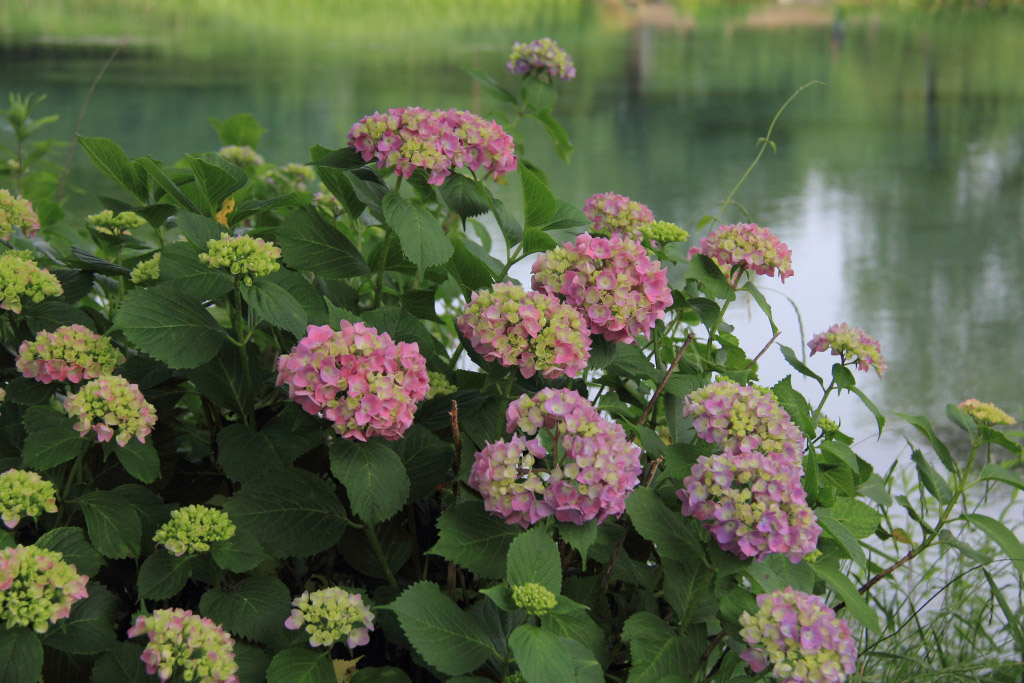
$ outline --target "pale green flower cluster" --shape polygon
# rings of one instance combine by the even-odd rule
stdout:
[[[261,238],[254,238],[247,235],[235,236],[223,232],[221,238],[208,240],[207,251],[199,255],[199,260],[212,268],[226,268],[233,275],[250,287],[253,283],[253,278],[270,274],[280,269],[281,250],[271,242],[267,242]]]
[[[657,243],[682,242],[688,239],[689,232],[673,223],[665,221],[656,221],[651,223],[642,224],[639,228],[641,235],[650,240]]]
[[[818,416],[817,426],[822,432],[824,434],[828,435],[833,434],[839,431],[839,425],[834,421],[824,415]]]
[[[240,683],[237,675],[238,665],[234,660],[234,640],[222,627],[209,619],[180,608],[158,609],[150,616],[140,615],[133,626],[126,632],[129,639],[144,635],[150,640],[140,658],[146,665],[146,672],[150,675],[157,674],[161,681],[166,681],[179,672],[181,680],[202,683]]]
[[[0,511],[5,526],[10,529],[15,528],[23,516],[36,518],[44,512],[57,513],[56,492],[52,483],[44,479],[37,473],[12,468],[0,475]]]
[[[7,629],[23,626],[32,628],[38,633],[45,633],[51,624],[68,617],[73,603],[89,596],[85,587],[89,577],[78,575],[75,566],[64,561],[61,552],[45,550],[32,545],[18,547],[0,549],[0,620],[4,620]]]
[[[261,165],[265,162],[264,158],[250,146],[229,145],[221,148],[218,153],[222,157],[232,163],[244,168]]]
[[[981,402],[980,400],[971,398],[961,402],[958,406],[961,411],[970,416],[979,424],[984,425],[1012,425],[1016,424],[1016,420],[1007,413],[991,403]]]
[[[234,536],[236,528],[224,511],[201,505],[190,505],[171,512],[171,519],[160,527],[153,538],[154,542],[161,544],[173,555],[178,556],[208,551],[211,543],[227,540]]]
[[[65,399],[64,409],[69,416],[78,419],[73,428],[84,437],[91,431],[96,432],[99,442],[107,442],[113,438],[119,446],[125,447],[133,436],[143,444],[155,425],[157,418],[154,406],[148,403],[136,384],[130,384],[125,378],[118,376],[102,376],[87,382],[78,393],[69,396]]]
[[[369,640],[369,631],[374,630],[373,624],[374,614],[362,603],[362,595],[358,593],[350,593],[338,587],[331,587],[310,593],[307,591],[292,601],[293,608],[290,617],[284,622],[287,629],[296,630],[305,625],[305,631],[310,634],[309,642],[311,647],[323,646],[328,648],[344,637],[349,648],[365,645]]]
[[[283,166],[269,169],[260,175],[259,179],[273,190],[283,193],[292,192],[304,193],[311,190],[312,184],[316,177],[313,168],[297,163],[288,163]]]
[[[153,257],[138,264],[131,270],[130,277],[133,283],[137,284],[141,284],[158,280],[160,276],[160,268],[159,268],[161,253],[157,252]]]
[[[457,387],[450,383],[442,373],[433,371],[427,371],[430,387],[425,397],[427,400],[438,396],[448,395],[457,392]]]
[[[99,213],[87,216],[87,222],[92,229],[99,233],[112,236],[130,235],[132,230],[136,230],[147,224],[146,219],[131,211],[125,211],[115,215],[112,210],[105,210]]]
[[[43,301],[47,297],[55,297],[63,294],[63,288],[55,276],[39,266],[34,260],[26,258],[22,252],[8,252],[0,256],[0,309],[12,311],[19,314],[22,312],[24,297],[35,303]]]
[[[40,227],[39,219],[30,201],[22,197],[15,197],[7,189],[0,189],[0,239],[7,239],[14,230],[19,229],[28,237],[34,236]]]
[[[557,598],[553,593],[541,584],[532,582],[512,587],[512,598],[514,603],[531,615],[540,616],[555,608],[557,604]]]

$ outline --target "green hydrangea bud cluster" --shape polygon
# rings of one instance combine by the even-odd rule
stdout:
[[[817,427],[821,430],[823,434],[829,435],[834,434],[839,431],[839,425],[834,421],[824,415],[820,415],[817,421]]]
[[[0,189],[0,239],[7,239],[14,230],[19,229],[28,237],[34,236],[38,231],[40,227],[39,219],[30,201],[22,197],[15,197],[7,189]]]
[[[159,268],[161,253],[157,252],[153,257],[137,264],[132,270],[130,274],[130,278],[134,284],[142,284],[158,280],[160,276],[160,268]]]
[[[313,204],[328,218],[332,221],[338,220],[344,214],[344,207],[338,199],[330,192],[324,188],[320,191],[313,194]]]
[[[457,387],[450,383],[442,373],[433,371],[427,371],[430,387],[427,392],[425,398],[428,399],[438,396],[443,396],[457,392]]]
[[[44,479],[37,473],[12,468],[0,475],[0,511],[5,526],[10,529],[15,528],[23,516],[36,518],[44,512],[57,513],[56,492],[52,483]]]
[[[149,642],[140,658],[146,665],[146,672],[150,675],[157,674],[161,681],[166,681],[179,672],[181,680],[203,683],[240,683],[237,675],[238,665],[234,660],[234,641],[230,634],[210,619],[180,608],[155,610],[151,616],[140,615],[133,626],[126,632],[129,639],[145,635],[149,637]]]
[[[281,193],[294,192],[303,193],[309,191],[312,183],[316,176],[314,171],[311,167],[296,163],[288,163],[281,167],[269,169],[262,174],[259,179],[273,190]]]
[[[246,285],[252,286],[254,277],[267,275],[280,269],[279,261],[282,251],[271,242],[267,242],[261,238],[254,238],[248,235],[232,236],[223,232],[221,238],[208,240],[206,252],[199,255],[199,260],[212,268],[226,268],[237,278],[242,280]]]
[[[1016,424],[1016,420],[1007,413],[991,403],[981,402],[980,400],[972,398],[961,402],[958,406],[961,411],[970,416],[979,424],[984,425],[1012,425]]]
[[[8,252],[0,256],[0,305],[0,309],[9,310],[19,314],[22,312],[24,297],[35,303],[43,301],[47,297],[55,297],[63,294],[63,288],[55,276],[39,266],[34,260],[25,258],[23,253]]]
[[[147,224],[146,219],[131,211],[125,211],[115,215],[112,210],[105,210],[99,213],[87,216],[87,222],[90,228],[99,233],[111,236],[130,235],[132,230],[136,230]]]
[[[688,239],[689,232],[673,223],[665,221],[656,221],[652,223],[642,224],[639,228],[640,233],[649,240],[660,243],[677,242],[682,242]]]
[[[201,505],[190,505],[171,512],[171,519],[160,527],[153,538],[154,542],[161,544],[173,555],[178,556],[209,551],[211,543],[227,540],[234,536],[236,528],[224,511]]]
[[[553,593],[541,584],[532,582],[512,587],[512,598],[514,603],[531,615],[540,616],[555,608],[557,604],[557,598]]]
[[[373,624],[374,614],[362,603],[362,595],[358,593],[350,593],[338,587],[331,587],[310,593],[307,591],[292,601],[293,608],[290,617],[284,622],[287,629],[296,630],[305,625],[305,631],[310,634],[309,642],[311,647],[323,646],[328,648],[344,637],[349,648],[365,645],[369,640],[369,631],[374,630]]]
[[[243,168],[261,165],[265,162],[264,158],[250,146],[230,145],[220,148],[218,154],[230,162]]]
[[[89,577],[79,575],[75,567],[64,561],[61,552],[45,550],[32,545],[18,547],[0,549],[0,619],[6,622],[7,629],[21,626],[33,628],[37,633],[45,633],[51,624],[69,616],[72,603],[89,596],[85,587]]]

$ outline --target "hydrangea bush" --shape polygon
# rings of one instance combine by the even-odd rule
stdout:
[[[190,154],[173,164],[128,157],[113,140],[80,137],[77,145],[113,183],[85,222],[62,218],[56,198],[32,194],[48,184],[24,182],[31,165],[18,163],[0,213],[0,506],[0,614],[4,680],[187,681],[501,681],[844,681],[862,672],[899,625],[879,620],[877,594],[930,546],[980,556],[952,534],[969,527],[988,535],[1015,572],[1024,551],[1012,529],[962,502],[971,487],[1024,486],[995,456],[1022,457],[1011,414],[973,399],[947,409],[963,436],[956,443],[924,417],[905,416],[935,460],[915,451],[913,461],[930,502],[917,530],[894,528],[885,477],[856,454],[860,443],[826,412],[835,394],[850,394],[886,425],[851,370],[885,370],[878,340],[844,323],[806,340],[813,355],[762,338],[738,339],[726,320],[730,305],[753,303],[777,330],[762,282],[799,276],[799,259],[774,232],[751,223],[725,224],[720,214],[677,225],[636,199],[595,187],[557,199],[523,141],[522,124],[539,123],[565,161],[574,148],[554,116],[558,92],[578,66],[552,39],[517,45],[500,79],[473,72],[484,90],[512,110],[498,114],[412,107],[365,112],[345,137],[311,149],[310,161],[263,159],[260,126],[249,113],[215,121],[220,151]],[[15,98],[3,114],[20,142],[28,134],[33,98]],[[761,375],[759,360],[778,353],[794,370],[779,382]],[[994,629],[1015,624],[1011,606],[990,611]],[[880,553],[874,538],[904,544]],[[38,207],[39,232],[23,208]]]

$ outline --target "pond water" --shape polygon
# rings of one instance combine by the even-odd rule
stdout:
[[[259,151],[278,163],[307,160],[309,145],[342,146],[352,121],[381,108],[409,105],[497,110],[461,69],[482,68],[511,84],[502,67],[511,42],[551,34],[575,56],[579,78],[563,86],[556,112],[577,147],[570,166],[558,161],[540,128],[522,127],[525,156],[546,170],[555,195],[580,204],[594,192],[614,191],[647,203],[659,218],[693,228],[698,218],[715,210],[744,171],[776,110],[798,86],[814,79],[828,84],[807,89],[784,113],[773,135],[779,150],[767,154],[736,197],[754,221],[775,231],[793,250],[796,275],[785,283],[762,282],[783,333],[778,341],[798,350],[810,335],[842,320],[861,326],[880,341],[890,369],[884,379],[864,375],[861,385],[883,410],[925,414],[942,423],[943,405],[974,396],[1023,415],[1024,249],[1024,51],[1024,15],[841,14],[817,7],[685,12],[670,4],[636,9],[592,2],[502,3],[492,16],[472,2],[400,3],[405,12],[392,15],[359,1],[356,14],[334,13],[345,2],[313,1],[309,13],[277,13],[269,23],[252,20],[271,6],[259,1],[249,15],[231,14],[231,1],[196,10],[112,10],[140,3],[11,2],[0,11],[0,90],[47,93],[45,112],[61,114],[55,134],[69,137],[81,102],[113,45],[131,36],[92,94],[80,133],[114,138],[133,156],[151,155],[165,161],[218,146],[208,119],[249,111],[268,129]],[[857,449],[878,466],[909,458],[895,418],[889,436],[875,441],[873,418],[855,399],[843,397],[830,412],[863,441]],[[89,191],[70,200],[71,217],[99,209],[91,195],[117,193],[78,152],[72,164],[71,183]],[[739,302],[729,318],[746,348],[757,351],[772,333],[752,303]],[[763,357],[761,383],[773,383],[790,371],[776,348]],[[826,375],[831,361],[816,356],[807,362]],[[724,213],[730,223],[743,217],[731,208]]]

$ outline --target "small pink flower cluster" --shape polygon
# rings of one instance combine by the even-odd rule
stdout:
[[[180,608],[156,609],[151,616],[140,615],[133,626],[126,632],[129,639],[148,634],[149,641],[140,658],[146,665],[147,675],[158,674],[160,681],[166,681],[176,674],[180,674],[181,680],[205,683],[240,683],[236,673],[238,669],[233,650],[234,641],[230,634],[210,619]]]
[[[0,189],[0,239],[7,239],[14,230],[19,229],[29,238],[33,237],[41,227],[39,219],[30,201],[22,197],[15,197],[7,189]]]
[[[780,240],[767,229],[753,224],[744,224],[721,225],[700,241],[700,246],[691,248],[687,255],[691,257],[698,253],[703,254],[716,262],[728,276],[734,266],[739,266],[745,270],[750,270],[761,275],[774,276],[777,268],[782,281],[794,274],[791,259],[792,253],[788,246]]]
[[[804,440],[800,431],[792,421],[789,415],[777,402],[771,392],[752,386],[742,386],[730,380],[720,380],[690,393],[684,400],[684,415],[694,415],[694,428],[699,437],[710,443],[721,444],[726,454],[735,455],[750,453],[756,450],[779,453],[798,462],[802,454]]]
[[[784,683],[841,683],[856,671],[857,650],[851,631],[845,619],[840,619],[820,596],[805,593],[788,588],[757,595],[758,612],[754,615],[744,612],[739,619],[742,628],[740,634],[751,647],[740,655],[757,674],[771,664],[773,674]]]
[[[971,398],[965,400],[958,404],[958,408],[967,415],[971,416],[979,425],[1012,425],[1016,424],[1016,420],[1007,413],[993,404],[994,403],[983,402],[975,398]]]
[[[18,626],[30,627],[38,633],[45,633],[51,624],[70,616],[71,607],[76,601],[88,597],[86,586],[89,577],[77,574],[77,568],[63,559],[62,553],[41,548],[34,545],[0,548],[0,622],[4,622],[8,630]]]
[[[641,470],[640,449],[628,441],[620,425],[603,418],[591,403],[574,390],[545,388],[532,397],[525,394],[510,404],[506,413],[506,431],[514,436],[510,440],[492,443],[476,454],[468,483],[483,496],[485,509],[498,515],[510,524],[519,524],[525,528],[553,514],[557,520],[581,525],[595,518],[598,524],[610,515],[618,517],[625,511],[625,500],[638,483]],[[549,430],[552,445],[550,453],[538,434],[541,429]]]
[[[288,384],[290,397],[309,413],[322,416],[334,423],[335,431],[343,438],[364,441],[375,436],[396,441],[411,426],[417,403],[423,399],[430,388],[425,359],[420,353],[418,343],[394,342],[390,336],[360,322],[354,323],[342,320],[337,332],[329,326],[308,326],[307,333],[289,353],[279,357],[277,385]]]
[[[858,369],[866,372],[873,367],[880,378],[888,368],[882,356],[879,342],[866,334],[860,327],[850,327],[846,322],[839,324],[834,324],[826,331],[814,335],[808,345],[811,350],[811,355],[831,349],[831,354],[841,356],[844,363],[850,355]]]
[[[515,155],[513,140],[498,123],[486,120],[470,112],[452,109],[432,111],[417,107],[391,109],[385,114],[377,112],[360,120],[353,125],[348,135],[349,145],[358,151],[367,162],[375,158],[380,169],[394,167],[396,173],[408,179],[417,168],[423,168],[430,172],[428,183],[441,185],[454,168],[468,167],[474,172],[481,168],[496,179],[516,169],[518,161]]]
[[[33,341],[24,340],[20,347],[16,367],[25,377],[47,384],[56,381],[67,381],[75,383],[111,374],[117,366],[125,361],[124,355],[114,347],[109,338],[97,334],[82,325],[75,324],[68,326],[62,326],[51,332],[41,331]]]
[[[610,192],[595,194],[585,201],[584,212],[593,223],[590,232],[594,234],[609,235],[621,232],[631,239],[637,239],[643,236],[641,228],[656,221],[650,208],[625,196]]]
[[[148,403],[137,385],[131,384],[123,377],[110,375],[88,381],[76,394],[68,396],[64,402],[64,409],[69,416],[79,419],[74,427],[84,438],[91,430],[96,433],[99,442],[107,442],[113,438],[120,447],[126,446],[133,436],[143,444],[157,422],[157,418],[154,406]]]
[[[803,471],[799,462],[778,453],[754,451],[749,453],[700,456],[677,495],[682,502],[682,514],[695,517],[703,522],[722,548],[742,558],[762,559],[770,553],[786,554],[794,564],[815,550],[821,530],[813,511],[809,508],[801,481]]]
[[[507,283],[496,283],[491,289],[474,292],[464,314],[457,319],[457,327],[469,340],[474,350],[487,360],[500,362],[504,366],[519,366],[522,376],[529,378],[539,371],[544,378],[553,379],[566,375],[574,378],[585,368],[589,359],[591,343],[589,326],[577,309],[562,303],[555,297],[539,292],[528,292],[518,285]]]
[[[571,56],[552,39],[547,37],[536,39],[529,43],[515,42],[506,67],[509,72],[522,75],[529,73],[547,73],[550,77],[565,80],[570,80],[576,77],[576,70]]]
[[[640,242],[617,234],[607,238],[581,234],[575,240],[540,255],[532,268],[532,285],[534,289],[563,299],[582,313],[589,322],[593,333],[603,335],[608,341],[635,343],[635,336],[648,334],[659,319],[665,318],[665,310],[673,301],[667,282],[667,272],[658,261],[652,261]]]

